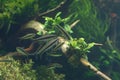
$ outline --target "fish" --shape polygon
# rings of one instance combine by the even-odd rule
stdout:
[[[37,35],[34,33],[31,33],[27,34],[21,37],[19,37],[19,39],[24,40],[28,39],[32,39]]]
[[[115,13],[112,13],[109,15],[113,18],[115,18],[119,16]]]
[[[45,41],[49,39],[52,39],[56,37],[56,35],[51,35],[53,34],[50,35],[49,33],[48,35],[44,35],[40,37],[32,39],[34,41]]]
[[[24,48],[20,47],[16,47],[16,50],[17,52],[22,54],[23,55],[27,55],[29,53],[25,51]]]
[[[57,44],[55,43],[59,40],[58,39],[59,38],[54,39],[46,43],[43,47],[39,49],[34,53],[39,54],[40,54],[40,56],[46,51],[48,50],[55,45]]]
[[[34,47],[35,42],[32,42],[29,47],[24,49],[26,52],[30,52]]]
[[[59,25],[55,27],[58,28],[64,35],[68,40],[71,40],[71,36]]]
[[[48,67],[50,68],[48,69],[60,68],[62,68],[64,66],[58,63],[51,63]]]
[[[61,47],[64,43],[63,41],[62,43],[58,43],[54,49],[53,50],[53,51],[57,51],[60,47],[61,49]]]
[[[47,56],[56,57],[60,57],[64,54],[60,53],[50,53],[46,55],[49,55]]]

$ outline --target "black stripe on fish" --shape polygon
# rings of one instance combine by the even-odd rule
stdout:
[[[71,36],[59,25],[55,27],[57,28],[63,33],[65,37],[69,40],[71,39]]]
[[[42,36],[37,38],[31,39],[34,41],[43,41],[54,38],[57,36],[55,35],[44,35]]]
[[[53,47],[55,44],[56,46],[56,43],[58,39],[57,37],[56,39],[54,39],[45,44],[41,49],[36,51],[35,53],[38,54],[40,54],[40,56],[46,51]]]
[[[22,40],[28,39],[31,39],[35,37],[37,35],[34,33],[30,33],[28,34],[27,34],[21,37],[18,38]]]
[[[58,46],[57,44],[53,50],[54,51],[55,51],[61,47],[64,43],[63,41],[62,43],[58,43]]]

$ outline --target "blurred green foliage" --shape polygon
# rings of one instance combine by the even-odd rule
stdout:
[[[65,75],[64,74],[60,74],[59,72],[59,74],[55,72],[55,67],[53,66],[44,66],[46,65],[42,66],[43,65],[36,67],[38,68],[33,69],[33,64],[35,63],[31,60],[30,60],[23,64],[23,62],[21,65],[21,61],[17,60],[13,60],[15,59],[8,57],[10,58],[6,58],[12,61],[10,62],[0,62],[0,80],[19,80],[17,79],[22,80],[64,80]]]
[[[0,20],[1,24],[0,22],[0,28],[4,27],[8,27],[6,29],[6,33],[8,33],[8,31],[9,31],[12,24],[18,24],[18,21],[25,21],[25,19],[26,19],[33,16],[33,14],[37,13],[38,11],[38,7],[34,0],[30,0],[26,1],[22,0],[13,0],[15,1],[11,0],[1,0],[0,4],[1,2],[0,16]],[[24,18],[24,19],[21,18],[25,17]],[[26,13],[27,11],[28,13]],[[29,13],[29,15],[27,14]]]
[[[77,37],[81,36],[87,39],[87,41],[91,41],[102,42],[106,39],[103,38],[105,38],[105,34],[108,29],[109,25],[108,17],[106,16],[107,17],[103,20],[99,19],[102,17],[98,14],[100,13],[96,7],[94,5],[92,0],[86,0],[82,1],[80,0],[77,0],[73,1],[69,8],[69,14],[73,16],[72,21],[77,20],[75,19],[80,19],[80,21],[76,26],[74,30],[75,31],[74,35]]]
[[[26,0],[28,1],[22,0],[0,0],[0,29],[3,28],[5,28],[6,33],[8,33],[11,27],[16,24],[16,25],[20,25],[24,23],[29,20],[33,19],[37,17],[37,19],[39,19],[38,15],[41,13],[42,13],[48,10],[57,6],[61,1],[62,0],[56,1],[52,1],[52,2],[49,0],[42,1],[38,0]]]
[[[37,80],[66,80],[64,79],[65,75],[64,74],[56,73],[55,74],[55,69],[52,67],[42,65],[40,66],[39,66],[37,70],[39,70],[37,72],[37,76],[38,76]]]
[[[33,62],[31,61],[28,62],[30,63],[26,63],[22,65],[20,62],[21,61],[17,61],[11,58],[7,58],[13,61],[9,62],[1,62],[0,65],[0,80],[19,80],[17,79],[24,80],[36,80],[36,71],[33,69],[32,68]]]

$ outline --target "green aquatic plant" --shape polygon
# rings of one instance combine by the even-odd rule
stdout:
[[[37,70],[39,70],[37,71],[37,76],[38,76],[37,80],[66,80],[64,79],[65,75],[64,74],[57,73],[55,72],[55,67],[54,66],[44,66],[44,65],[42,65],[38,67]],[[38,71],[40,71],[38,72]]]
[[[22,63],[21,65],[21,61],[13,59],[13,58],[10,57],[6,58],[11,60],[11,62],[0,62],[0,80],[19,80],[17,79],[24,80],[64,80],[65,75],[60,73],[56,73],[55,70],[57,68],[62,68],[62,65],[57,63],[52,63],[52,64],[47,66],[43,65],[36,66],[38,67],[34,69],[33,70],[33,66],[34,62],[31,60],[27,61],[27,63]]]
[[[17,79],[24,80],[28,80],[26,79],[32,80],[36,80],[37,79],[36,76],[36,71],[33,69],[32,68],[33,62],[30,60],[29,62],[22,65],[20,62],[21,61],[17,61],[12,58],[9,57],[8,59],[13,60],[10,62],[0,62],[0,80],[19,80]]]
[[[8,33],[10,31],[11,27],[13,27],[15,25],[19,27],[19,25],[23,24],[23,23],[32,19],[33,21],[33,19],[37,19],[37,20],[42,16],[40,15],[49,14],[47,13],[52,12],[52,10],[49,11],[49,9],[56,7],[60,2],[62,2],[62,0],[57,1],[47,0],[43,1],[35,0],[23,1],[25,0],[0,0],[0,30],[4,28],[6,33]],[[45,7],[43,6],[46,5]],[[58,8],[54,8],[56,9]],[[59,6],[58,7],[59,9]],[[53,10],[54,12],[54,9]]]
[[[33,7],[32,9],[31,5],[35,5],[34,6],[36,5],[32,3],[36,2],[33,0],[26,1],[22,0],[13,0],[15,1],[11,0],[3,0],[5,1],[1,0],[0,2],[2,7],[1,6],[0,17],[0,22],[1,20],[0,28],[5,28],[6,29],[6,33],[8,33],[11,27],[11,25],[15,24],[19,24],[16,22],[21,19],[18,19],[18,17],[22,16],[30,17],[30,14],[32,17],[35,11],[36,13],[38,9],[34,9],[38,7]],[[29,12],[29,16],[27,16],[27,13],[25,12]],[[31,9],[34,10],[36,10],[31,12]]]
[[[59,25],[59,26],[63,26],[66,31],[70,33],[72,33],[72,31],[70,27],[67,23],[70,18],[71,17],[63,18],[63,19],[59,16],[61,16],[61,12],[58,12],[54,18],[50,17],[45,17],[45,21],[46,20],[44,25],[45,25],[46,30],[47,28],[48,33],[55,33],[54,30],[55,32],[55,27]],[[51,27],[52,25],[52,29]],[[57,31],[56,32],[57,34]]]
[[[69,7],[69,14],[73,17],[72,19],[73,21],[70,20],[70,22],[72,22],[77,19],[80,19],[81,20],[76,26],[73,30],[75,31],[74,36],[78,37],[80,36],[88,39],[86,40],[88,41],[103,42],[105,39],[105,34],[109,27],[109,23],[108,18],[105,14],[106,18],[105,19],[101,19],[101,17],[98,10],[93,3],[95,3],[91,0],[86,0],[82,1],[78,0],[74,0],[76,1],[73,1]]]
[[[80,65],[80,58],[84,58],[85,59],[88,60],[88,56],[87,55],[89,55],[87,53],[89,53],[91,48],[96,44],[93,42],[92,43],[88,43],[84,40],[84,38],[79,38],[77,39],[77,38],[72,38],[72,40],[70,40],[68,44],[70,46],[70,51],[68,51],[68,55],[71,53],[72,54],[72,56],[69,56],[68,61],[74,66],[76,67]],[[71,52],[72,52],[72,53]]]
[[[89,52],[89,49],[93,47],[95,44],[94,42],[92,43],[87,44],[84,39],[85,38],[81,38],[77,39],[74,39],[70,41],[70,45],[75,49],[77,50],[77,49],[82,51],[79,52],[83,53],[85,53]]]
[[[98,8],[94,5],[94,1],[96,2],[98,1],[92,0],[86,0],[82,1],[78,0],[76,0],[70,5],[69,13],[73,16],[72,20],[81,18],[80,19],[81,21],[76,26],[76,27],[72,30],[76,32],[72,35],[77,37],[81,36],[85,38],[88,42],[90,41],[99,42],[103,44],[103,46],[101,46],[98,48],[94,50],[93,49],[93,54],[91,54],[89,58],[94,60],[93,61],[92,63],[93,63],[97,66],[98,64],[98,67],[102,66],[103,69],[107,67],[108,70],[105,72],[108,73],[110,75],[114,73],[114,69],[113,68],[117,68],[116,67],[115,65],[112,64],[120,65],[119,61],[120,59],[119,52],[120,52],[118,48],[115,45],[116,42],[114,38],[115,38],[114,32],[110,32],[112,35],[109,35],[109,29],[110,31],[111,26],[115,24],[115,22],[113,23],[111,23],[110,18],[108,13],[111,11],[110,7],[112,7],[110,3],[112,1],[107,1],[103,0],[100,2],[103,2],[103,5],[101,3],[97,3]],[[101,6],[105,7],[100,10],[98,7],[103,7]],[[114,27],[114,29],[118,26],[114,26],[112,28]],[[94,54],[96,54],[96,58],[95,59]],[[114,79],[114,78],[116,79],[115,77],[111,77]],[[101,65],[102,63],[104,65]],[[120,76],[115,76],[118,77]],[[107,2],[107,6],[106,4]],[[109,36],[108,38],[108,34]],[[103,12],[100,12],[101,11]],[[116,35],[116,32],[115,33]],[[112,66],[112,69],[111,68]]]

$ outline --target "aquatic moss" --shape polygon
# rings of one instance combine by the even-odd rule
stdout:
[[[81,36],[88,40],[89,41],[94,41],[101,42],[105,40],[105,34],[109,27],[109,22],[107,17],[107,15],[105,19],[101,19],[104,17],[100,16],[99,11],[95,6],[92,0],[83,0],[85,1],[78,0],[74,0],[72,4],[71,4],[69,9],[69,13],[73,16],[72,21],[75,21],[76,19],[80,19],[80,22],[76,25],[74,29],[75,33],[73,34],[75,37],[79,37]]]
[[[32,66],[33,62],[31,61],[28,62],[30,63],[26,63],[22,65],[20,62],[21,61],[17,61],[11,58],[7,58],[12,61],[10,62],[3,62],[5,61],[1,62],[0,63],[0,80],[19,80],[17,79],[22,80],[36,80],[36,71],[32,69]]]

